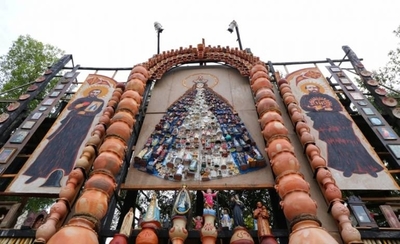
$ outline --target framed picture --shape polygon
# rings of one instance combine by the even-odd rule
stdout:
[[[16,148],[11,148],[3,147],[0,151],[0,163],[7,163],[8,159],[13,155],[16,150]]]
[[[36,121],[29,121],[25,122],[22,126],[23,129],[30,129],[34,126],[35,122]]]
[[[383,125],[383,123],[379,118],[375,117],[370,117],[368,118],[369,120],[372,124],[373,125]]]
[[[350,96],[355,100],[362,100],[364,99],[363,95],[359,92],[350,92]]]
[[[353,86],[349,85],[345,86],[346,89],[352,91],[350,90],[355,90]]]
[[[48,105],[46,106],[52,105],[55,100],[56,99],[50,98],[46,99],[43,103],[43,105]]]
[[[37,112],[33,114],[31,118],[35,120],[39,119],[41,117],[42,113],[38,112]]]
[[[389,140],[397,139],[398,137],[396,133],[391,129],[386,127],[378,127],[377,129],[380,134],[384,139]]]
[[[352,84],[352,83],[349,79],[345,78],[340,78],[341,83],[344,84]]]
[[[339,72],[342,70],[340,68],[336,67],[332,67],[330,68],[332,72]]]
[[[46,108],[48,107],[42,106],[37,110],[42,111],[44,111],[48,109]]]
[[[362,108],[363,112],[367,115],[374,115],[375,114],[373,110],[371,108],[365,107],[367,108]]]
[[[18,131],[12,135],[11,140],[10,138],[10,143],[13,143],[18,144],[22,143],[29,133],[29,131],[25,130],[20,130]]]
[[[398,159],[400,159],[400,144],[389,144],[387,145],[390,150],[395,156]]]
[[[357,103],[362,106],[366,106],[368,104],[364,101],[361,101],[357,102]]]
[[[52,97],[56,97],[61,93],[59,91],[55,91],[53,92],[48,96]]]
[[[57,85],[55,88],[55,90],[62,90],[64,87],[64,85],[60,84],[61,85]]]

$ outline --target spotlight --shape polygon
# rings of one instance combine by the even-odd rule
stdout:
[[[157,33],[162,33],[163,29],[164,30],[162,26],[159,22],[154,22],[154,27]]]
[[[233,33],[235,27],[237,27],[237,24],[235,20],[234,20],[229,24],[228,31],[231,33]]]

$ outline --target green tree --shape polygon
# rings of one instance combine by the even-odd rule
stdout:
[[[379,82],[387,87],[398,91],[400,89],[398,89],[400,82],[400,43],[398,43],[398,45],[395,49],[390,51],[388,54],[389,60],[385,67],[380,68],[375,74],[374,78]],[[396,37],[400,38],[400,26],[395,30],[393,32]]]
[[[21,35],[14,41],[7,54],[0,56],[0,98],[16,99],[25,91],[27,86],[34,81],[37,77],[41,75],[46,68],[58,60],[65,52],[60,49],[51,45],[43,43],[33,38],[29,35]]]

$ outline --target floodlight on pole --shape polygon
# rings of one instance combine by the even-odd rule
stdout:
[[[161,53],[160,52],[160,32],[161,34],[163,30],[164,30],[162,26],[159,22],[154,22],[154,27],[157,33],[157,54]]]
[[[235,30],[237,34],[237,42],[238,40],[240,50],[243,50],[240,37],[238,26],[236,21],[234,19],[229,25],[228,30],[231,34]]]

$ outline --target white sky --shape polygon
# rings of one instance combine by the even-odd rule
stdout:
[[[341,59],[344,55],[341,45],[349,45],[364,62],[366,69],[373,70],[383,66],[388,62],[387,54],[391,49],[395,49],[399,41],[392,32],[400,25],[400,0],[394,0],[338,0],[334,1],[312,0],[212,0],[195,1],[187,0],[146,0],[142,1],[116,0],[111,1],[71,0],[0,0],[0,55],[7,53],[9,47],[18,36],[28,34],[40,41],[54,45],[73,55],[75,64],[93,67],[128,67],[145,61],[157,52],[157,35],[153,26],[154,21],[160,22],[165,29],[161,36],[161,51],[196,45],[204,38],[207,45],[216,45],[238,47],[235,32],[231,34],[227,30],[229,23],[235,19],[238,24],[243,48],[251,48],[253,54],[260,57],[262,61],[282,62],[287,61],[302,61],[332,59]]]

